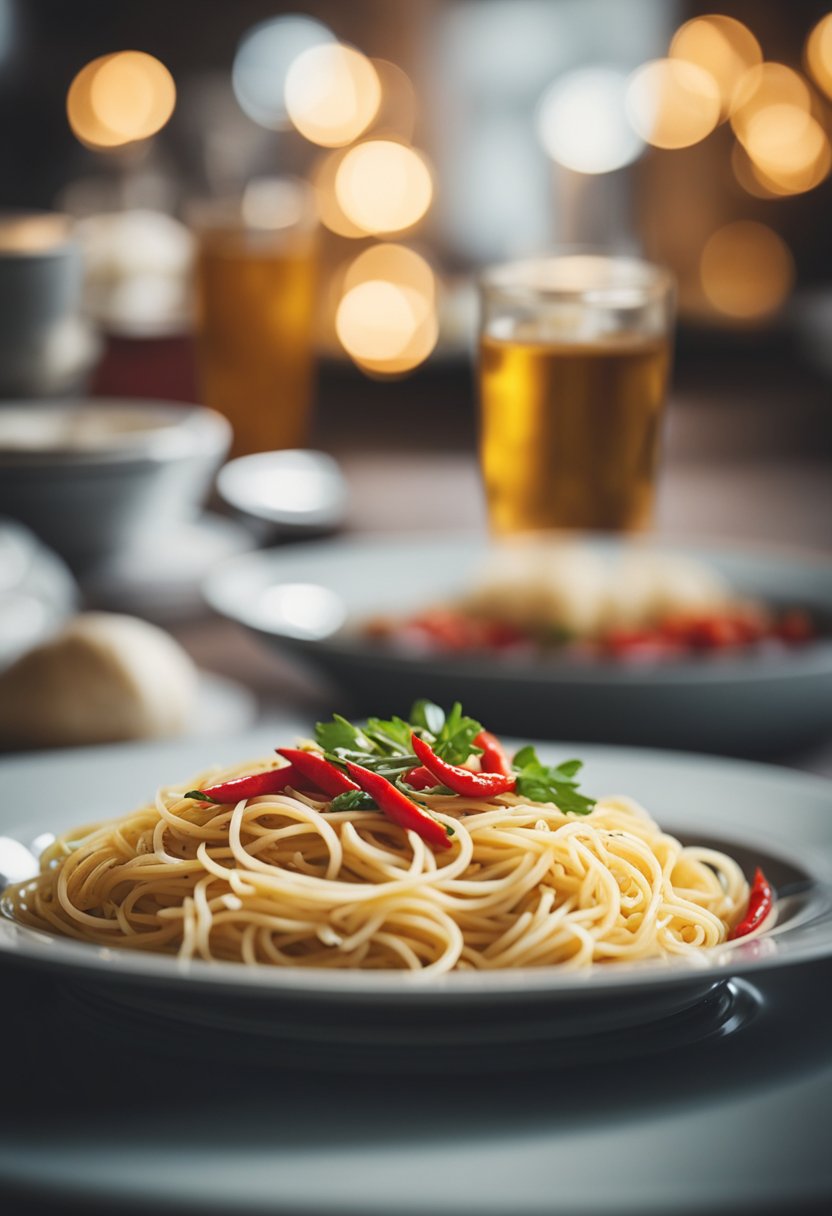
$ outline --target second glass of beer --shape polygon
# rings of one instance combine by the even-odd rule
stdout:
[[[203,402],[228,416],[234,429],[234,454],[304,446],[310,422],[313,385],[313,332],[316,291],[317,239],[315,212],[303,183],[286,180],[269,193],[245,197],[241,203],[223,202],[204,204],[191,210],[197,237],[196,293],[198,362]]]
[[[480,454],[491,528],[499,534],[550,529],[639,530],[651,523],[659,449],[660,427],[670,367],[674,293],[671,276],[664,269],[633,258],[578,254],[522,261],[495,268],[485,274],[481,284],[481,332],[479,356]]]

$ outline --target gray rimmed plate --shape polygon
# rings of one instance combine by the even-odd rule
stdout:
[[[356,1051],[404,1042],[447,1048],[552,1039],[570,1040],[576,1033],[607,1034],[684,1015],[730,978],[832,956],[832,783],[783,769],[712,758],[586,745],[579,749],[587,764],[582,788],[595,795],[627,793],[644,804],[662,826],[686,839],[710,843],[735,855],[748,872],[761,863],[779,891],[778,926],[765,936],[707,952],[693,966],[688,962],[597,967],[583,973],[554,968],[456,973],[433,979],[398,973],[316,971],[306,968],[250,968],[230,963],[179,962],[171,956],[100,948],[28,929],[0,915],[0,952],[112,990],[134,1010],[209,1028],[236,1027],[262,1037],[266,1021],[272,1038],[320,1052],[323,1045],[348,1044]],[[159,784],[187,778],[211,763],[231,763],[269,754],[273,747],[309,730],[309,723],[283,723],[220,743],[206,740],[100,748],[9,759],[1,762],[0,837],[27,844],[80,823],[113,817],[148,799]],[[541,754],[563,758],[575,745],[540,744]]]
[[[361,635],[360,623],[380,614],[407,615],[424,606],[447,601],[469,587],[488,549],[486,538],[454,534],[341,540],[247,554],[216,569],[203,588],[211,607],[320,671],[337,691],[337,706],[357,712],[404,713],[415,698],[425,696],[444,704],[460,698],[469,713],[508,733],[768,756],[820,739],[832,732],[832,636],[774,653],[720,654],[638,667],[600,661],[578,663],[553,657],[413,655],[395,651]],[[832,560],[739,547],[672,544],[673,551],[695,557],[722,573],[737,591],[775,605],[809,607],[826,626],[832,621]],[[613,553],[621,542],[605,539],[586,542],[605,553]]]

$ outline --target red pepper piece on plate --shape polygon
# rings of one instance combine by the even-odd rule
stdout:
[[[318,753],[294,748],[277,748],[278,754],[289,760],[292,766],[315,788],[332,797],[359,787],[342,772]]]
[[[402,828],[414,831],[433,848],[445,849],[451,847],[447,828],[382,776],[354,763],[347,762],[347,771],[360,788],[372,797],[381,811]]]
[[[689,642],[695,649],[721,649],[735,647],[741,645],[746,641],[745,632],[741,623],[732,615],[716,613],[710,616],[704,616],[692,622],[689,633]]]
[[[814,627],[811,619],[807,613],[799,609],[794,609],[785,613],[776,624],[774,631],[775,635],[786,642],[799,643],[811,640],[815,635]]]
[[[499,739],[493,733],[483,729],[473,740],[474,744],[483,750],[480,759],[481,772],[501,774],[506,777],[513,778],[513,775],[509,759]]]
[[[728,940],[733,941],[748,935],[760,926],[772,910],[774,899],[773,888],[759,867],[755,871],[754,879],[750,891],[747,910],[743,919],[731,929],[728,935]]]
[[[683,653],[686,644],[679,636],[671,637],[652,629],[633,630],[611,629],[604,637],[603,644],[607,652],[615,658],[625,662],[650,662],[677,657]]]
[[[424,766],[417,766],[405,774],[404,780],[413,790],[424,790],[441,784]]]
[[[300,775],[297,769],[290,764],[279,769],[272,769],[238,778],[200,790],[190,790],[183,796],[197,800],[230,804],[245,799],[280,792],[288,786],[298,782]]]
[[[416,756],[422,763],[440,782],[459,795],[477,797],[486,797],[508,792],[514,788],[515,782],[514,777],[495,772],[474,772],[465,768],[453,765],[441,759],[426,742],[414,733],[411,737],[411,743]]]

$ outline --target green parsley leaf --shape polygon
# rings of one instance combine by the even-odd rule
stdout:
[[[516,793],[535,802],[554,803],[562,812],[583,815],[590,813],[596,801],[578,793],[576,775],[583,766],[580,760],[567,760],[556,766],[546,766],[538,757],[533,747],[527,745],[516,754],[511,765],[516,774]]]
[[[384,720],[376,718],[369,718],[364,729],[364,734],[382,750],[398,754],[411,752],[411,737],[412,729],[409,723],[398,717],[394,717],[390,720]]]
[[[460,702],[455,702],[439,733],[435,735],[434,750],[440,758],[450,763],[458,765],[463,764],[470,756],[482,754],[482,749],[475,746],[473,741],[483,728],[481,723],[463,714]]]
[[[359,809],[376,809],[376,804],[370,795],[361,790],[348,790],[336,796],[331,802],[329,807],[329,811],[341,811]]]
[[[315,729],[315,739],[325,752],[333,752],[339,748],[348,748],[361,751],[369,749],[369,742],[360,730],[341,715],[334,714],[331,721],[317,723]]]
[[[446,717],[444,710],[433,702],[423,699],[415,701],[410,712],[410,722],[413,726],[427,730],[434,736],[438,736],[445,725]]]

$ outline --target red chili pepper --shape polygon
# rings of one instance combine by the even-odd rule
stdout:
[[[635,663],[644,662],[648,663],[679,656],[688,642],[678,637],[664,636],[656,630],[647,629],[639,630],[613,629],[608,631],[603,640],[606,650],[615,658],[622,661]]]
[[[235,803],[243,799],[281,792],[285,787],[298,781],[300,775],[297,769],[290,764],[279,769],[268,770],[228,781],[205,789],[188,791],[184,796],[198,800],[206,800],[221,803]]]
[[[774,635],[788,642],[798,643],[807,641],[813,638],[815,633],[814,627],[811,619],[807,613],[798,609],[793,609],[784,614],[774,628]]]
[[[446,827],[409,798],[385,778],[357,764],[347,762],[347,770],[358,786],[372,797],[381,811],[402,828],[413,830],[432,847],[444,849],[451,847]]]
[[[423,766],[417,766],[404,775],[404,780],[413,790],[422,790],[437,786],[441,783]]]
[[[347,777],[337,768],[318,753],[291,748],[278,748],[278,754],[289,760],[296,770],[300,774],[317,789],[333,797],[345,792],[359,788],[356,784]]]
[[[487,730],[482,730],[473,740],[474,744],[482,749],[480,760],[481,771],[488,773],[498,773],[513,779],[513,774],[509,759],[497,737]]]
[[[773,908],[774,897],[773,888],[759,867],[755,871],[754,878],[750,892],[747,910],[744,918],[729,931],[728,936],[729,942],[745,936],[760,926]]]
[[[410,738],[414,752],[423,765],[443,784],[456,793],[464,796],[485,797],[504,793],[514,788],[514,777],[495,772],[477,773],[461,767],[450,764],[439,757],[427,743],[414,733]]]

